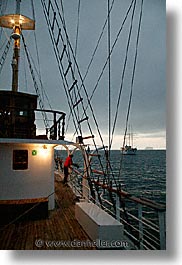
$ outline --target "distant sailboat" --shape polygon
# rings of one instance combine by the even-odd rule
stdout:
[[[128,140],[129,144],[127,144],[123,147],[121,147],[121,151],[123,155],[136,155],[137,151],[137,148],[135,147],[133,147],[133,133],[131,129],[131,124],[129,127]]]

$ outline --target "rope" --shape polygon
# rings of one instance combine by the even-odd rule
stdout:
[[[83,82],[84,82],[87,76],[92,63],[98,48],[104,32],[105,28],[107,24],[108,18],[108,14],[104,24],[99,37],[97,41],[96,46],[91,57],[91,59],[87,67],[85,74],[83,78]],[[111,6],[109,10],[109,15],[113,7],[114,3],[115,0],[113,0]],[[67,127],[68,129],[71,114],[69,114],[68,122]],[[73,138],[75,136],[76,132],[73,134]],[[83,85],[82,83],[80,89],[81,89]],[[75,64],[74,65],[75,67]]]
[[[129,33],[128,38],[126,51],[126,55],[125,56],[123,70],[122,75],[120,88],[118,98],[116,107],[116,111],[114,120],[112,132],[111,145],[112,147],[112,144],[114,136],[115,129],[117,120],[118,114],[121,98],[121,93],[122,95],[124,81],[126,69],[128,59],[128,55],[131,39],[132,32],[133,26],[134,14],[136,6],[136,0],[135,0],[133,10],[131,21]]]
[[[10,46],[11,42],[11,39],[9,39],[6,45],[3,53],[0,59],[0,74],[2,70],[2,68],[3,68],[6,57],[9,51]]]
[[[76,34],[75,49],[75,57],[77,57],[77,53],[78,41],[79,28],[80,16],[80,8],[81,0],[78,0],[78,5],[77,18],[78,16],[77,23]],[[75,65],[74,63],[73,71],[75,72]]]
[[[123,29],[125,23],[130,11],[134,1],[136,0],[132,0],[132,1],[128,9],[124,19],[120,28],[117,35],[115,40],[112,46],[109,56],[111,56],[112,53],[118,40],[121,33]],[[90,97],[90,101],[91,101],[96,90],[103,74],[108,62],[109,58],[108,56],[101,72],[94,88]]]
[[[0,231],[2,231],[6,229],[11,225],[13,224],[21,218],[31,211],[39,205],[42,203],[40,202],[37,203],[29,209],[25,211],[20,215],[14,219],[9,223],[2,228],[1,227]],[[48,195],[47,198],[48,198],[54,194],[55,194],[55,190],[54,192]]]
[[[31,62],[28,51],[23,34],[22,33],[22,38],[25,51],[29,67],[29,68],[32,78],[34,85],[35,90],[39,99],[39,105],[41,110],[44,110],[44,104],[43,104],[39,90],[38,84],[37,84],[34,73]],[[49,124],[48,120],[47,115],[46,113],[42,111],[42,115],[45,127],[48,128],[49,128]]]
[[[27,78],[26,68],[25,59],[25,49],[23,55],[24,56],[23,61],[24,67],[24,71],[25,85],[25,90],[28,91],[28,87]]]
[[[77,68],[79,77],[83,85],[84,90],[86,97],[89,106],[95,123],[98,133],[102,143],[103,148],[106,154],[106,149],[104,145],[103,139],[98,125],[94,112],[89,99],[87,91],[84,84],[83,83],[83,79],[81,74],[80,71],[79,67],[77,63],[76,58],[75,58],[73,49],[69,40],[68,34],[65,25],[65,23],[62,17],[58,8],[58,6],[56,2],[56,6],[58,10],[58,14],[61,20],[67,41],[69,47],[72,54],[73,60],[74,58],[75,65]],[[92,131],[91,127],[88,121],[87,122],[88,126],[91,133],[93,134]],[[84,115],[86,114],[86,110],[82,104]],[[93,140],[94,145],[97,150],[97,147],[94,139]],[[73,105],[72,97],[71,99],[70,97],[71,103]],[[44,4],[43,3],[44,8],[45,10],[46,9]],[[52,36],[53,40],[53,44],[54,43],[54,39]],[[67,57],[68,56],[70,55],[66,53]],[[116,181],[114,180],[115,182],[116,186],[117,185]],[[48,21],[48,25],[50,26],[50,24]],[[77,116],[76,118],[76,119],[78,123]],[[44,9],[44,13],[46,14],[45,11]],[[109,165],[111,164],[108,161]],[[113,175],[113,180],[114,178],[114,176]],[[42,4],[43,2],[43,0],[42,0]],[[54,9],[53,11],[55,12]],[[69,61],[69,56],[68,59]],[[63,6],[62,7],[63,9]],[[71,68],[72,70],[72,67]],[[64,80],[63,81],[64,83]],[[67,84],[67,81],[66,82]],[[101,164],[102,166],[102,163]]]
[[[32,12],[33,19],[35,22],[35,13],[34,4],[33,0],[31,0]]]
[[[126,21],[131,9],[133,4],[135,0],[132,0],[128,9],[125,16],[120,28],[117,35],[115,40],[113,44],[110,52],[110,56],[111,56],[117,42],[124,26]],[[108,56],[101,72],[95,85],[91,95],[89,99],[91,101],[96,90],[103,74],[107,65],[108,61]],[[89,103],[86,107],[86,111],[87,109],[89,105]],[[83,82],[81,86],[82,88],[83,84]],[[84,81],[85,80],[81,81],[84,82]]]
[[[73,118],[73,122],[76,130],[78,134],[78,129],[81,131],[80,127],[78,128],[77,128],[76,123],[74,117],[73,111],[71,105],[71,104],[68,93],[66,84],[65,83],[63,71],[63,67],[60,58],[55,41],[53,34],[52,30],[51,32],[51,27],[50,23],[49,18],[47,15],[46,11],[46,7],[44,1],[45,0],[41,0],[41,1],[43,8],[44,16],[45,16],[48,27],[49,32],[53,46],[55,56],[58,64],[58,68],[60,73],[63,84],[63,85],[67,99],[69,108],[70,108],[71,113]],[[62,37],[61,35],[62,43],[63,41]],[[63,21],[62,22],[63,24]]]
[[[36,71],[39,78],[39,79],[41,86],[42,98],[44,102],[44,96],[45,96],[49,106],[52,111],[52,106],[51,106],[49,98],[43,85],[42,80],[41,74],[40,59],[38,47],[37,40],[36,31],[34,31],[35,46],[36,48],[36,55],[38,66],[38,71],[37,69],[34,62],[33,58],[31,56],[32,62],[33,60],[34,67]],[[32,10],[32,12],[33,20],[36,21],[35,10],[34,6],[34,2],[35,1],[31,0]]]
[[[69,40],[68,34],[66,28],[66,24],[64,20],[63,20],[59,11],[59,9],[58,11],[59,15],[62,22],[66,37],[68,45],[70,48],[70,50],[72,54],[74,61],[76,68],[77,66],[78,73],[82,83],[83,85],[83,80],[80,72],[79,67],[76,60],[73,49]],[[87,124],[90,132],[91,134],[92,136],[93,134],[93,133],[92,129],[88,120],[87,119]],[[87,116],[85,107],[84,106],[82,100],[81,102],[83,110],[85,116]],[[79,98],[81,98],[80,91],[79,93],[78,85],[76,85]],[[84,85],[84,90],[87,97],[88,100],[88,95],[85,87]],[[96,149],[97,149],[96,143],[94,139],[93,138],[93,142]],[[100,159],[99,157],[101,168],[102,166],[103,171],[104,171],[101,160]],[[102,140],[103,148],[104,146],[103,140],[101,134],[100,132],[100,136]],[[62,6],[62,11],[64,15],[63,5]],[[93,108],[92,110],[92,114],[94,117]],[[71,66],[72,74],[73,76],[73,70]],[[70,53],[68,59],[69,60],[70,58]],[[87,172],[88,170],[90,168],[87,168]],[[88,172],[88,176],[90,175]],[[58,6],[56,7],[58,8]],[[61,2],[62,4],[62,1]],[[96,122],[96,119],[95,120]],[[98,129],[98,126],[97,127]]]
[[[110,19],[110,0],[108,0],[108,159],[110,159],[110,152],[111,144],[110,146],[111,136],[111,55],[110,57],[111,36]]]
[[[91,57],[91,59],[87,67],[86,72],[83,78],[83,80],[84,82],[88,73],[92,63],[95,55],[98,48],[104,32],[106,26],[108,21],[108,14],[109,16],[113,7],[114,3],[115,0],[113,0],[110,8],[106,19],[101,32],[96,44],[96,46]]]
[[[76,35],[75,50],[75,58],[77,57],[77,53],[78,41],[79,28],[80,16],[80,10],[81,0],[78,0],[78,5],[77,18],[78,16],[77,22]],[[77,113],[79,120],[80,118],[79,112],[79,108],[77,105]],[[76,103],[78,99],[77,98],[75,90],[74,91],[75,101]],[[74,62],[73,69],[73,76],[75,72],[75,64]]]
[[[138,53],[139,40],[140,36],[141,27],[143,11],[143,0],[141,0],[140,15],[138,27],[137,38],[136,46],[135,51],[135,56],[133,68],[132,77],[130,93],[129,101],[128,105],[128,109],[126,119],[125,131],[124,136],[123,146],[124,148],[126,137],[128,125],[129,117],[131,106],[133,92],[134,84],[134,80],[135,76],[136,68]],[[121,156],[120,160],[120,164],[119,175],[120,177],[122,166],[123,156]]]

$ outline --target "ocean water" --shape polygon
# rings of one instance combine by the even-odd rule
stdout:
[[[114,177],[117,183],[119,183],[122,185],[122,189],[130,193],[134,196],[139,197],[144,197],[159,203],[164,203],[165,205],[166,199],[166,150],[138,150],[136,155],[131,156],[129,155],[124,155],[122,158],[122,162],[121,173],[119,177],[119,171],[121,159],[121,152],[118,150],[111,150],[110,159]],[[79,170],[82,171],[83,169],[83,164],[80,151],[79,151],[74,154],[73,161],[79,164]],[[97,159],[93,157],[92,165],[93,163],[93,168],[98,168],[99,163]],[[66,151],[59,151],[58,155],[64,160],[67,154]],[[101,151],[101,160],[102,157],[103,151]]]
[[[166,203],[166,150],[138,150],[136,155],[131,156],[129,155],[123,155],[121,174],[120,181],[124,186],[123,190],[124,189],[129,192],[133,195],[139,197],[144,197],[160,203]],[[111,151],[111,158],[113,169],[117,171],[120,163],[119,160],[121,155],[120,151]]]

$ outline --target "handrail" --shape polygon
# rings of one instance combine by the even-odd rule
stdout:
[[[138,198],[133,196],[129,193],[102,183],[97,180],[91,179],[92,183],[99,186],[102,190],[106,190],[115,194],[116,198],[116,206],[115,204],[116,218],[117,220],[124,224],[124,230],[125,234],[131,238],[135,243],[137,248],[143,249],[165,249],[165,222],[164,224],[165,205],[157,203],[145,198]],[[136,206],[136,211],[138,208],[138,216],[131,213],[127,211],[127,215],[129,220],[121,216],[125,211],[117,202],[117,198],[122,197],[127,202],[133,202]],[[106,211],[113,216],[114,212],[113,213],[112,206],[113,206],[112,202],[108,200],[101,196],[102,206],[98,201],[91,197],[90,192],[88,200],[94,202],[100,207]],[[143,215],[145,212],[145,207],[150,208],[152,213],[156,213],[155,218],[158,218],[158,224],[149,220]],[[79,170],[72,168],[72,173],[80,176],[79,179],[87,179],[86,176],[81,174]],[[76,186],[77,179],[74,176],[74,181]],[[85,186],[83,187],[89,190],[89,186]],[[117,211],[119,211],[119,216],[117,216]],[[82,191],[81,185],[79,190]],[[79,189],[79,187],[76,188]]]
[[[156,210],[159,211],[165,211],[166,209],[165,205],[160,204],[147,199],[142,198],[138,198],[134,196],[132,196],[129,192],[125,192],[125,191],[114,188],[106,184],[104,184],[100,182],[97,180],[92,180],[92,184],[93,183],[98,186],[102,188],[112,192],[113,193],[120,195],[125,198],[134,202],[137,203],[141,204]],[[81,177],[86,179],[86,176],[81,175],[79,171],[77,169],[73,168],[73,171],[81,176]]]
[[[52,124],[48,128],[44,128],[45,133],[47,137],[53,140],[64,140],[65,128],[65,118],[66,114],[64,112],[55,110],[45,109],[38,109],[25,107],[19,106],[21,107],[15,106],[6,106],[6,108],[4,108],[0,109],[0,111],[5,112],[5,111],[9,113],[8,114],[10,117],[11,115],[14,116],[19,119],[19,117],[22,119],[26,118],[27,119],[28,119],[27,112],[30,116],[31,113],[32,120],[32,124],[33,124],[35,120],[37,123],[37,120],[34,115],[38,112],[45,113],[51,113],[53,116],[52,120],[51,118]],[[23,130],[23,124],[22,122],[21,131]],[[36,133],[34,136],[34,133],[32,137],[36,137]],[[27,131],[27,125],[25,125]],[[22,113],[23,114],[19,114],[21,111]],[[22,112],[26,112],[26,114],[25,114]],[[40,131],[40,128],[37,129]],[[18,112],[20,112],[19,113],[15,113]],[[14,124],[11,125],[14,126]]]

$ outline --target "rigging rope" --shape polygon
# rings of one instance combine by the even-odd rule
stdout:
[[[79,29],[80,15],[80,10],[81,0],[78,0],[78,6],[77,17],[77,21],[76,34],[75,49],[75,59],[77,56],[78,40]],[[79,101],[78,100],[78,98],[74,89],[75,102]],[[79,108],[77,105],[77,114],[80,121],[80,119]],[[74,77],[75,69],[75,64],[74,62],[73,69],[73,75]]]
[[[81,84],[83,84],[83,88],[88,104],[89,107],[93,117],[94,122],[96,126],[97,130],[99,136],[104,150],[106,155],[106,150],[100,130],[92,107],[87,91],[83,82],[83,79],[78,65],[75,56],[73,49],[69,40],[68,34],[65,26],[65,22],[62,17],[58,8],[58,5],[56,5],[58,10],[58,14],[61,20],[63,27],[67,44],[69,49],[68,48],[68,52],[70,48],[70,52],[69,55],[66,50],[66,55],[68,56],[68,60],[70,64],[70,54],[71,52],[73,59],[74,63],[77,68],[79,79],[81,80]],[[42,0],[42,4],[44,8],[45,17],[46,16],[48,16],[48,18],[46,17],[47,22],[49,26],[49,30],[51,33],[52,42],[56,47],[54,47],[55,53],[58,60],[58,64],[62,78],[64,86],[66,93],[67,93],[66,87],[68,87],[67,80],[66,81],[64,80],[65,76],[62,74],[64,74],[62,65],[61,61],[59,59],[59,51],[55,49],[57,49],[57,48],[56,41],[54,35],[54,31],[53,31],[54,27],[50,24],[47,8],[45,6],[45,1]],[[117,35],[114,43],[111,50],[110,54],[111,54],[116,44],[127,18],[133,4],[134,0],[133,0],[130,5],[120,29]],[[56,16],[56,13],[54,9],[53,8],[53,13],[54,15],[52,24],[53,26],[56,22],[59,26]],[[72,110],[71,106],[75,105],[71,97],[69,101],[69,96],[67,96],[69,104],[70,109]],[[83,109],[83,112],[86,117],[86,109],[84,106],[82,101],[80,101],[82,105]],[[92,130],[90,125],[88,121],[88,119],[86,119],[90,132],[92,132]],[[97,149],[97,146],[95,141],[93,138],[93,142],[96,149]],[[77,115],[74,114],[79,125],[80,126]],[[81,100],[81,96],[78,90],[78,96]],[[114,176],[112,176],[114,181],[115,181],[116,187],[117,185]],[[63,6],[62,4],[62,10],[64,15],[64,13]],[[64,43],[63,38],[61,34],[61,37],[64,45]],[[72,66],[70,66],[71,71],[73,72]],[[50,28],[53,28],[52,30],[53,32],[51,32]],[[111,168],[110,162],[109,160],[109,165]],[[106,64],[107,66],[107,63],[108,59],[107,59]],[[50,4],[51,0],[50,2],[49,0],[49,6]],[[79,84],[76,84],[76,88],[77,86]],[[74,120],[74,115],[73,117],[73,122]],[[77,131],[77,127],[75,127],[76,129]]]
[[[95,56],[101,40],[106,26],[108,21],[108,15],[110,14],[113,7],[114,3],[115,0],[113,0],[111,6],[109,10],[109,12],[106,19],[101,31],[100,35],[97,41],[95,48],[93,52],[89,63],[86,70],[85,74],[83,78],[83,81],[84,82],[88,74],[90,68],[92,64],[93,60]],[[70,112],[67,124],[67,128],[68,128],[71,115],[71,114]],[[82,88],[83,84],[83,83],[82,83],[80,87],[80,89]],[[73,138],[74,136],[76,132],[73,134]],[[79,7],[79,11],[78,13],[80,12],[80,8]],[[75,56],[76,58],[76,53]],[[75,68],[75,63],[74,66]]]
[[[7,224],[2,228],[0,228],[0,231],[4,231],[6,229],[11,225],[17,222],[21,218],[27,214],[35,208],[41,204],[41,202],[39,202],[37,203],[27,210],[22,213],[22,214],[18,216],[10,222]],[[53,192],[46,197],[48,198],[55,194],[55,191]]]
[[[81,131],[80,128],[81,127],[77,128],[76,123],[74,118],[74,114],[72,109],[71,104],[69,97],[69,94],[67,89],[67,85],[65,83],[63,71],[63,65],[62,67],[61,57],[59,53],[53,33],[51,29],[51,26],[49,18],[47,9],[44,0],[41,0],[41,3],[43,7],[44,16],[45,16],[48,27],[49,32],[53,46],[55,56],[58,64],[58,68],[60,73],[63,84],[63,85],[67,99],[69,108],[70,108],[72,117],[73,117],[73,122],[77,132],[79,135],[78,130],[78,128],[80,132]],[[61,35],[62,42],[64,42],[62,38],[62,36]],[[48,2],[51,3],[51,1]]]
[[[110,159],[110,152],[111,144],[110,146],[111,136],[111,58],[110,54],[111,42],[111,35],[110,18],[110,0],[108,0],[108,159]]]
[[[114,49],[121,33],[122,31],[129,14],[133,4],[135,0],[132,0],[128,9],[125,16],[120,28],[118,32],[115,40],[113,44],[110,52],[110,56],[111,56]],[[103,67],[96,83],[89,99],[91,101],[98,86],[101,79],[103,75],[108,62],[108,59],[110,58],[107,57],[106,61]],[[86,111],[87,109],[89,105],[89,103],[86,107]],[[81,86],[82,88],[83,84],[83,82]],[[83,81],[84,83],[84,78]]]
[[[133,68],[131,84],[130,95],[128,106],[127,116],[126,119],[126,123],[124,137],[123,146],[124,148],[126,136],[127,132],[129,117],[131,106],[133,91],[134,85],[134,81],[136,69],[138,53],[139,40],[140,36],[141,26],[142,22],[143,8],[143,0],[141,0],[140,15],[139,22],[138,26],[137,39],[135,50],[135,55]],[[120,160],[120,164],[119,175],[120,177],[122,166],[123,156],[121,156]]]
[[[43,111],[44,109],[44,105],[42,100],[41,97],[39,90],[38,84],[37,84],[34,73],[31,62],[28,51],[23,34],[22,33],[22,38],[25,51],[25,55],[26,54],[29,67],[32,78],[34,85],[35,90],[37,94],[39,100],[39,104],[40,108],[42,111],[42,115],[45,127],[48,128],[49,128],[49,124],[47,114]]]
[[[133,4],[135,0],[132,0],[132,1],[127,11],[123,21],[120,28],[118,32],[115,40],[111,48],[111,50],[109,56],[111,56],[117,42],[122,31],[128,16]],[[106,61],[100,74],[95,86],[89,99],[91,100],[89,101],[91,101],[96,90],[103,74],[108,62],[109,58],[108,56],[106,60]]]
[[[38,66],[38,71],[37,69],[34,62],[33,58],[31,57],[32,60],[36,71],[38,75],[41,86],[40,85],[41,89],[42,99],[44,102],[44,96],[45,96],[49,106],[52,111],[52,106],[51,106],[49,98],[47,94],[44,86],[43,86],[41,74],[40,59],[38,47],[37,40],[36,31],[34,31],[35,46],[36,48],[36,55]],[[35,13],[34,2],[35,1],[31,0],[32,12],[33,20],[36,21]]]
[[[8,53],[10,47],[11,41],[11,39],[9,39],[6,45],[3,53],[0,59],[0,74],[4,65],[4,63],[6,59],[6,57]]]
[[[28,87],[27,78],[26,68],[25,61],[25,49],[23,55],[24,59],[23,57],[24,68],[24,72],[25,84],[25,91],[28,91]]]
[[[119,93],[116,107],[116,111],[114,120],[112,132],[111,145],[112,147],[112,144],[114,136],[115,129],[117,121],[118,114],[121,98],[121,93],[122,95],[124,81],[126,69],[128,58],[129,49],[130,45],[132,32],[133,26],[134,15],[136,6],[136,0],[135,0],[133,9],[131,21],[130,26],[128,38],[127,44],[125,57],[124,62],[123,70],[121,79],[121,83]]]
[[[83,78],[83,80],[84,82],[87,76],[92,63],[95,55],[98,48],[104,32],[106,26],[108,22],[108,16],[110,16],[111,11],[113,7],[114,3],[115,0],[113,0],[111,6],[107,15],[107,17],[104,24],[101,32],[96,44],[96,46],[91,57],[91,59],[87,67],[85,74]]]
[[[64,72],[63,69],[61,60],[59,60],[59,52],[57,49],[56,43],[53,30],[50,23],[47,9],[43,0],[42,1],[42,3],[46,20],[47,21],[49,30],[53,44],[54,49],[56,56],[58,60],[58,66],[60,70],[60,73],[62,77],[63,84],[66,83],[64,86],[67,95],[67,91],[66,88],[68,84],[67,83],[66,76],[63,75]],[[66,37],[67,44],[68,44],[73,57],[77,68],[79,73],[79,78],[81,78],[81,74],[80,74],[78,66],[76,60],[74,56],[74,53],[71,45],[69,39],[66,28],[65,27],[65,23],[62,18],[57,4],[56,3],[56,7],[58,10],[58,14],[61,20]],[[54,15],[54,19],[56,19],[56,23],[58,24],[58,22],[56,18],[56,14],[54,9],[53,8],[51,1],[49,1],[49,3],[55,16]],[[71,106],[72,105],[73,107],[73,103],[74,104],[72,99],[71,96],[69,101],[69,97],[67,97],[68,101],[68,103],[71,102],[71,104],[71,105],[69,104],[70,109],[72,110]],[[93,134],[91,128],[90,124],[88,123],[88,119],[86,119],[89,127],[90,132]],[[68,62],[71,55],[66,52],[67,58],[68,56]],[[77,121],[78,124],[79,122],[77,116],[75,116]],[[62,35],[61,38],[64,45],[64,41]],[[83,107],[84,114],[86,115],[85,110]],[[93,141],[96,147],[96,145],[94,139],[93,140]],[[76,125],[74,120],[74,116],[73,119],[75,125]],[[71,71],[72,69],[72,65],[71,67]],[[78,94],[79,96],[80,98],[80,94]],[[75,128],[77,129],[77,125]],[[72,72],[73,74],[73,71]],[[82,101],[81,102],[82,104]],[[81,127],[80,128],[81,130]]]
[[[76,34],[75,49],[75,59],[77,57],[77,53],[78,41],[79,28],[80,16],[80,10],[81,0],[78,0],[78,4],[77,19],[77,23]],[[75,73],[75,65],[74,63],[73,70]]]

